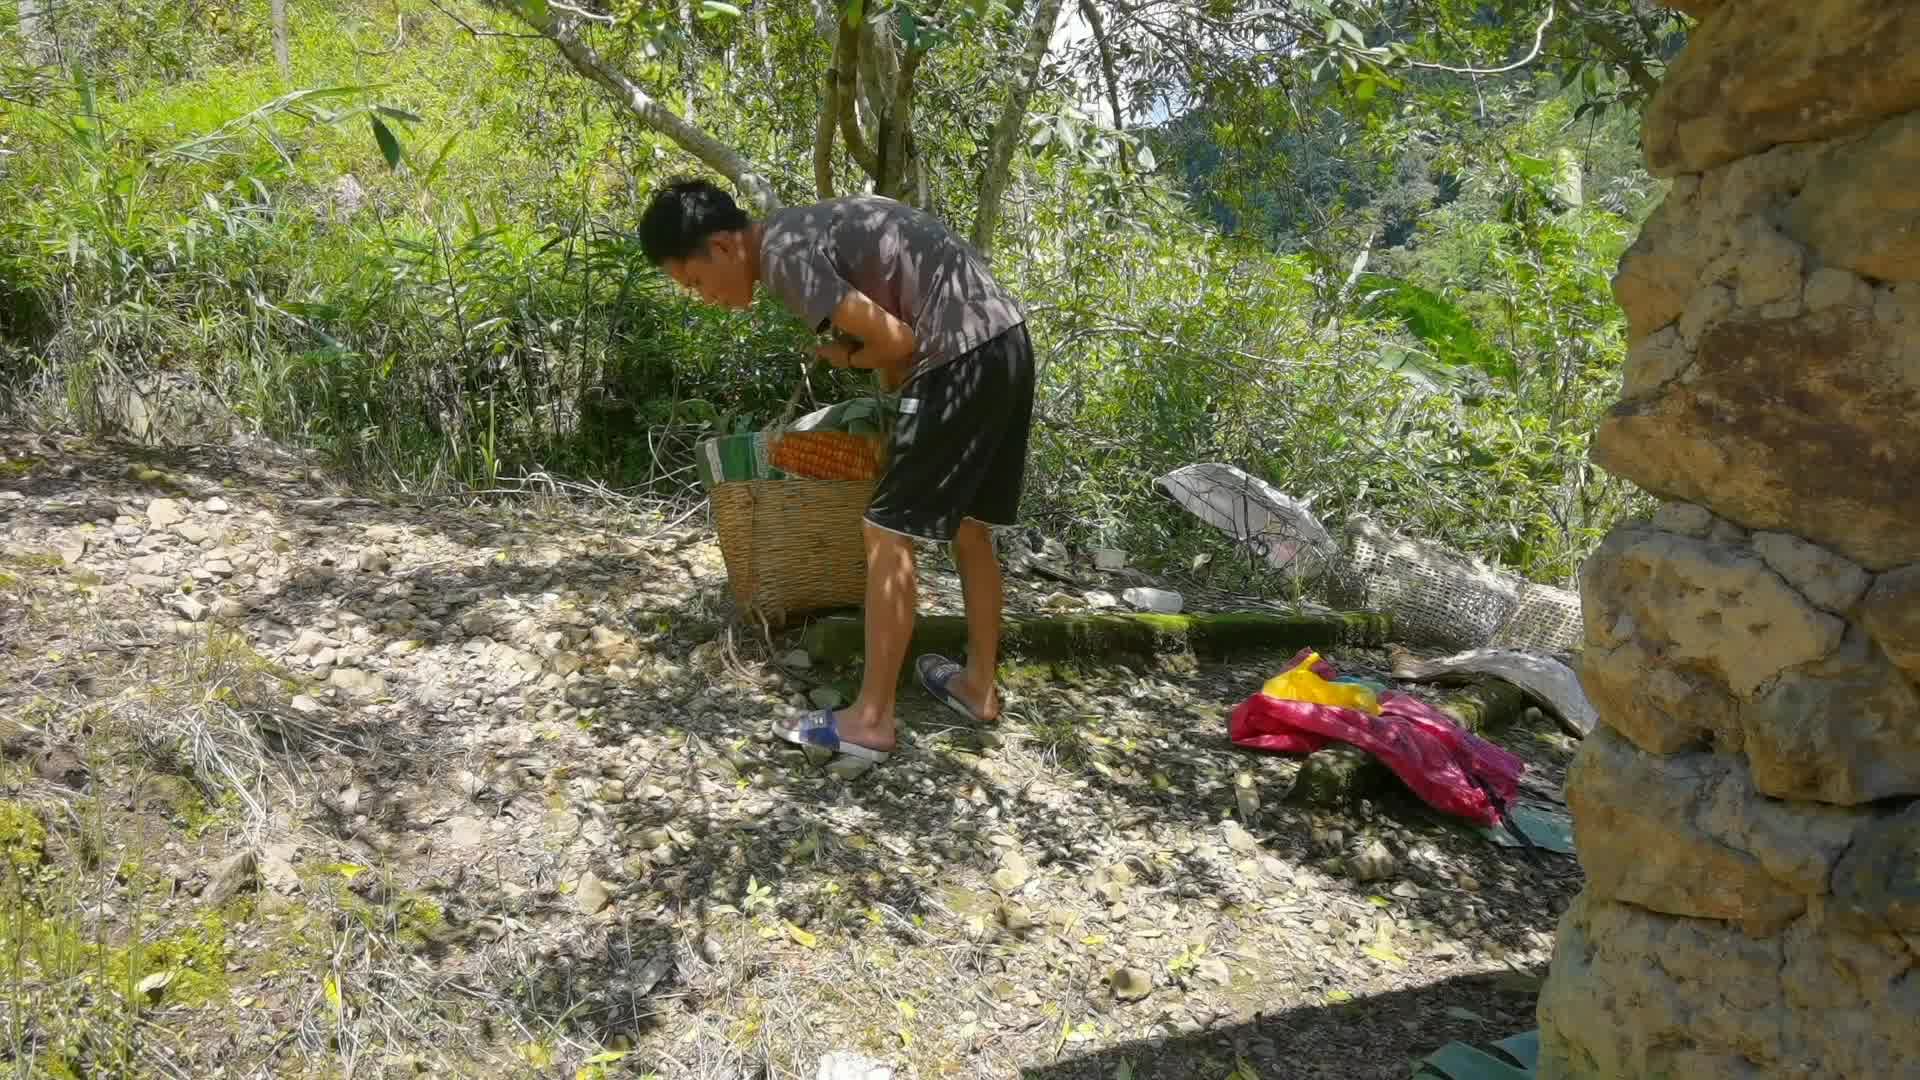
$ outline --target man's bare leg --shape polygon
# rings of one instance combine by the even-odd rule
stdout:
[[[868,581],[865,602],[865,657],[861,689],[854,703],[836,712],[838,733],[844,741],[878,750],[891,750],[896,746],[895,703],[897,684],[913,629],[916,599],[915,561],[911,538],[866,523],[863,527],[867,558]]]
[[[982,720],[998,720],[1001,706],[996,688],[996,670],[1003,604],[1003,578],[988,526],[968,518],[958,527],[953,543],[954,558],[962,580],[968,647],[965,670],[948,685],[952,693]]]

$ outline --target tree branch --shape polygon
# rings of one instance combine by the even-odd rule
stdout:
[[[1088,24],[1097,48],[1106,85],[1113,124],[1116,131],[1125,132],[1125,119],[1121,110],[1118,86],[1117,65],[1107,38],[1104,21],[1094,0],[1079,0],[1079,7]],[[1123,171],[1130,168],[1130,157],[1126,145],[1123,141],[1120,148]]]
[[[1021,133],[1028,106],[1038,81],[1040,70],[1062,7],[1064,0],[1041,0],[1036,8],[1017,78],[991,138],[987,163],[980,177],[976,213],[971,240],[983,258],[990,260],[992,239],[997,226],[1001,201],[1006,189],[1015,143]]]
[[[1511,64],[1496,68],[1483,69],[1468,67],[1460,67],[1416,61],[1408,61],[1410,66],[1418,68],[1472,76],[1485,76],[1509,73],[1533,62],[1541,53],[1547,28],[1554,20],[1556,13],[1554,5],[1550,3],[1543,20],[1536,29],[1535,40],[1531,51],[1523,58]]]
[[[868,145],[860,129],[857,111],[857,69],[860,47],[860,27],[850,19],[842,18],[836,50],[835,71],[837,78],[837,106],[842,137],[849,153],[859,167],[871,177],[877,179],[879,168],[876,155]]]
[[[780,201],[765,175],[734,149],[723,144],[703,129],[666,108],[580,38],[578,19],[568,14],[536,16],[515,5],[507,4],[509,11],[555,45],[579,73],[602,87],[616,102],[646,126],[670,138],[684,150],[732,181],[763,214],[779,207]]]
[[[443,6],[440,0],[428,0],[432,7],[450,19],[475,38],[498,37],[520,39],[537,39],[543,36],[539,34],[524,34],[501,31],[484,30],[477,28],[456,13]]]

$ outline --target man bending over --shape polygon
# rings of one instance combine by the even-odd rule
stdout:
[[[1003,601],[1002,576],[988,527],[1014,525],[1022,492],[1034,393],[1034,363],[1022,307],[990,274],[978,252],[928,214],[889,198],[856,195],[780,210],[755,222],[724,191],[703,179],[674,182],[657,193],[641,219],[641,247],[673,280],[714,304],[743,311],[760,283],[816,333],[840,332],[817,353],[834,366],[872,369],[901,396],[886,467],[863,519],[868,578],[865,602],[865,668],[858,698],[849,706],[775,723],[774,734],[796,744],[818,746],[873,762],[884,761],[896,745],[895,690],[913,628],[916,599],[914,539],[950,543],[962,580],[968,639],[965,667],[937,655],[921,656],[915,664],[922,686],[951,709],[978,722],[996,722],[1001,708],[994,680]]]

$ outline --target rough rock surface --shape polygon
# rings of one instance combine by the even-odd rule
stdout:
[[[1850,932],[1811,912],[1779,935],[1755,939],[1729,923],[1664,915],[1582,893],[1562,920],[1556,958],[1539,1000],[1543,1052],[1536,1074],[1544,1079],[1571,1077],[1669,1077],[1679,1080],[1744,1080],[1780,1076],[1843,1080],[1916,1075],[1920,1062],[1920,980],[1911,976],[1916,956],[1898,936]]]
[[[1890,327],[1858,309],[1831,309],[1784,320],[1741,315],[1706,330],[1686,376],[1651,396],[1618,404],[1595,433],[1594,454],[1599,464],[1659,495],[1697,502],[1743,527],[1796,532],[1875,570],[1920,561],[1920,487],[1910,480],[1920,473],[1920,442],[1911,435],[1920,412],[1920,365],[1912,362],[1920,325]]]
[[[1920,173],[1920,113],[1910,113],[1885,122],[1858,140],[1838,147],[1815,168],[1803,193],[1791,205],[1785,222],[1795,235],[1810,245],[1826,263],[1871,278],[1896,281],[1920,280],[1920,189],[1913,181]]]
[[[1810,897],[1826,894],[1830,873],[1865,815],[1831,808],[1784,803],[1762,797],[1737,757],[1702,753],[1653,757],[1603,727],[1587,739],[1569,771],[1567,799],[1576,819],[1576,843],[1592,895],[1665,913],[1742,922],[1759,933],[1775,930],[1805,911]]]
[[[1824,0],[1808,3],[1726,3],[1696,27],[1684,52],[1673,62],[1645,117],[1644,134],[1650,167],[1658,176],[1696,172],[1782,144],[1827,139],[1856,130],[1880,117],[1920,108],[1920,67],[1912,62],[1912,43],[1920,38],[1920,6],[1883,0]]]
[[[1789,672],[1755,701],[1743,707],[1741,715],[1744,743],[1760,791],[1775,797],[1855,804],[1896,796],[1920,795],[1920,691],[1856,628],[1839,650],[1821,661]]]
[[[1920,678],[1920,564],[1882,575],[1865,596],[1860,613],[1863,625],[1889,657],[1911,677]]]
[[[1630,333],[1620,401],[1595,433],[1595,461],[1664,500],[1651,524],[1617,529],[1582,570],[1586,639],[1580,674],[1603,725],[1583,744],[1567,788],[1588,887],[1561,923],[1553,968],[1540,1000],[1541,1080],[1849,1078],[1920,1076],[1920,876],[1920,561],[1920,188],[1920,5],[1869,0],[1675,4],[1702,17],[1646,115],[1644,135],[1652,168],[1675,179],[1613,279]]]
[[[1584,611],[1590,643],[1605,648],[1637,639],[1648,643],[1672,665],[1692,666],[1724,682],[1737,696],[1748,697],[1788,668],[1822,658],[1839,646],[1845,623],[1833,615],[1816,610],[1755,554],[1688,537],[1633,527],[1610,535],[1583,570]]]
[[[1834,896],[1831,909],[1835,921],[1870,930],[1888,930],[1906,933],[1920,932],[1920,877],[1913,869],[1920,861],[1920,804],[1877,821],[1861,831],[1832,876]]]
[[[1755,535],[1753,541],[1755,549],[1772,569],[1819,607],[1834,613],[1846,613],[1866,590],[1872,579],[1862,568],[1843,557],[1788,534],[1763,532]]]
[[[1649,753],[1665,754],[1711,746],[1724,752],[1739,752],[1743,743],[1737,703],[1725,685],[1703,670],[1675,665],[1656,653],[1658,647],[1634,638],[1611,648],[1590,646],[1581,653],[1581,681],[1592,703],[1607,725]]]

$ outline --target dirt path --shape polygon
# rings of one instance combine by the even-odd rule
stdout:
[[[768,717],[805,700],[808,672],[767,663],[764,647],[724,635],[724,570],[708,533],[615,509],[528,498],[480,507],[355,497],[289,454],[225,449],[161,455],[65,439],[0,436],[0,839],[9,872],[0,893],[0,1055],[28,1072],[65,1059],[83,1076],[123,1059],[134,1076],[814,1077],[825,1054],[857,1054],[904,1077],[1403,1078],[1413,1060],[1450,1039],[1489,1040],[1531,1027],[1534,980],[1549,954],[1553,921],[1579,884],[1573,860],[1547,856],[1539,865],[1400,804],[1314,812],[1285,802],[1297,762],[1236,752],[1225,740],[1225,712],[1272,673],[1278,657],[1188,671],[1019,672],[1010,693],[1015,719],[991,747],[918,697],[907,701],[905,753],[855,782],[827,777],[763,735]],[[1505,733],[1543,787],[1557,787],[1571,746],[1544,722]],[[1250,822],[1233,821],[1235,771],[1252,770],[1265,804]],[[1387,862],[1354,858],[1378,842]]]

